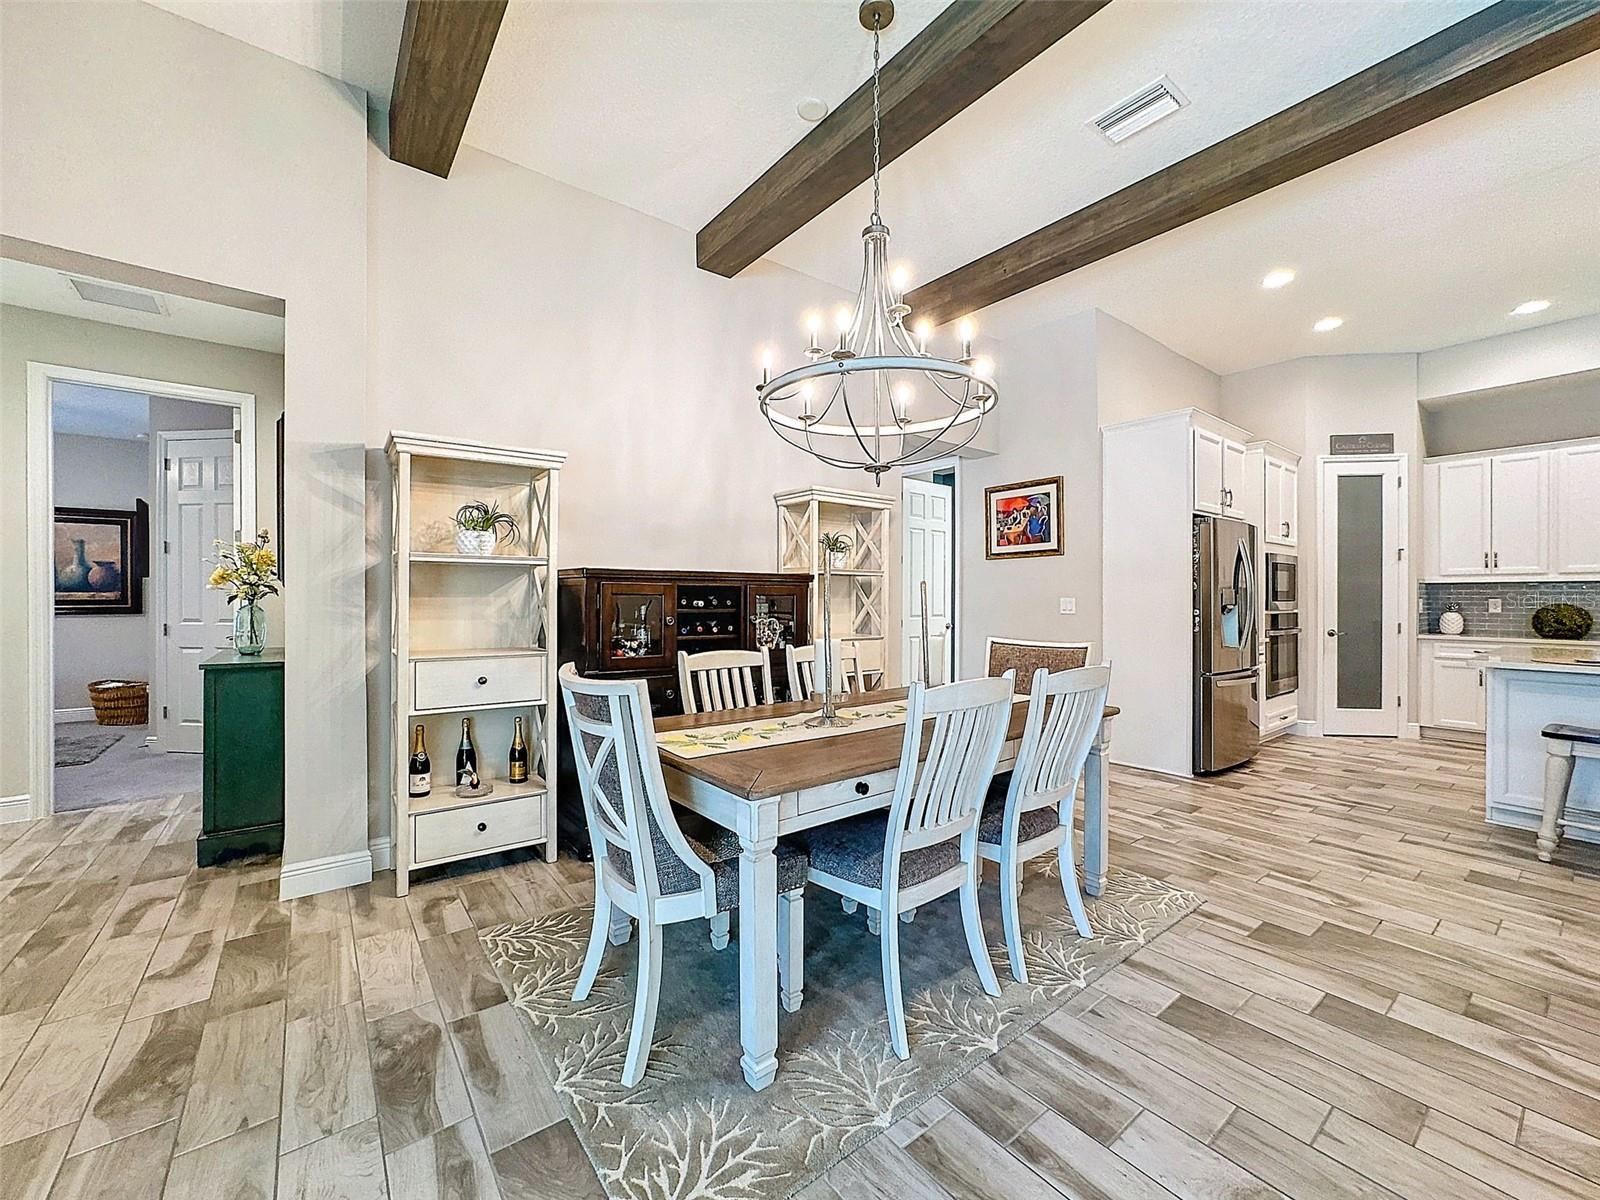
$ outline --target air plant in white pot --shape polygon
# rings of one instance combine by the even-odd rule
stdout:
[[[514,543],[520,538],[520,531],[516,521],[511,515],[502,511],[497,502],[473,501],[460,507],[451,521],[456,526],[455,543],[457,552],[464,555],[487,556],[493,554],[499,542],[506,539]]]

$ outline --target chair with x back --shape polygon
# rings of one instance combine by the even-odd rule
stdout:
[[[582,678],[570,662],[560,669],[560,681],[594,859],[595,910],[587,954],[572,1000],[586,1000],[597,976],[608,939],[622,945],[629,938],[629,917],[639,921],[639,971],[630,1040],[621,1082],[631,1087],[644,1075],[652,1040],[662,971],[663,929],[669,924],[698,919],[715,919],[738,905],[738,840],[733,834],[712,827],[705,841],[688,836],[681,828],[667,795],[651,719],[645,680],[604,681]],[[803,898],[808,863],[804,853],[780,842],[777,865],[781,920],[791,929],[803,929]],[[787,1009],[799,1007],[803,965],[785,952],[791,938],[780,938],[780,987]]]
[[[810,881],[868,907],[880,937],[883,978],[893,1048],[900,1059],[910,1057],[900,986],[899,940],[902,915],[958,889],[969,952],[986,993],[998,996],[999,988],[986,947],[978,907],[977,828],[983,801],[1006,735],[1012,707],[1012,677],[975,679],[929,689],[912,683],[896,788],[888,813],[872,813],[817,828],[810,834]],[[921,754],[925,718],[933,722],[925,756]]]
[[[994,779],[978,829],[979,855],[1000,865],[1003,922],[1013,976],[1027,983],[1019,908],[1024,863],[1043,853],[1056,852],[1067,905],[1081,937],[1093,937],[1078,884],[1073,844],[1074,816],[1077,786],[1100,726],[1111,677],[1109,665],[1054,672],[1039,667],[1030,682],[1026,724],[1012,772]]]

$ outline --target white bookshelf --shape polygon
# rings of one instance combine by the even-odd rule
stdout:
[[[832,570],[831,603],[834,636],[843,643],[846,653],[854,653],[862,671],[875,687],[886,684],[889,639],[896,634],[889,594],[889,565],[894,499],[878,494],[814,486],[775,494],[777,513],[777,569],[813,575],[811,629],[814,639],[822,638],[819,537],[824,533],[845,533],[853,544],[844,566]]]
[[[391,631],[393,660],[391,822],[397,894],[406,894],[413,871],[492,852],[540,844],[547,862],[556,858],[556,576],[558,485],[566,454],[394,431],[386,447],[393,477]],[[520,536],[485,556],[464,556],[455,550],[452,516],[460,506],[475,499],[494,502],[517,520]],[[463,716],[471,719],[481,778],[495,785],[490,796],[464,800],[454,794],[454,760]],[[423,725],[434,778],[430,796],[408,797],[408,765],[413,727]],[[531,775],[527,783],[508,783],[508,752],[517,716],[523,717]]]

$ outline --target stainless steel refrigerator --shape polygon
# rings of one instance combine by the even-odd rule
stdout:
[[[1196,516],[1193,521],[1193,656],[1194,686],[1193,769],[1197,774],[1221,771],[1251,760],[1259,747],[1259,729],[1252,713],[1251,688],[1257,677],[1260,596],[1256,576],[1256,529],[1243,522],[1220,517]]]

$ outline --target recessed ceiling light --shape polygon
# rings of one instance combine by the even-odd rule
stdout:
[[[817,97],[804,97],[796,105],[797,114],[808,122],[815,123],[820,121],[828,115],[829,105],[823,100]]]
[[[1521,316],[1532,315],[1543,311],[1549,308],[1551,304],[1549,300],[1537,299],[1523,302],[1515,306],[1511,311],[1511,315]]]
[[[1320,319],[1313,324],[1313,331],[1320,333],[1330,332],[1342,326],[1343,318],[1335,316],[1329,316]]]
[[[1263,278],[1260,285],[1265,289],[1275,290],[1285,286],[1294,280],[1296,276],[1293,270],[1285,268],[1279,268],[1268,272]]]

